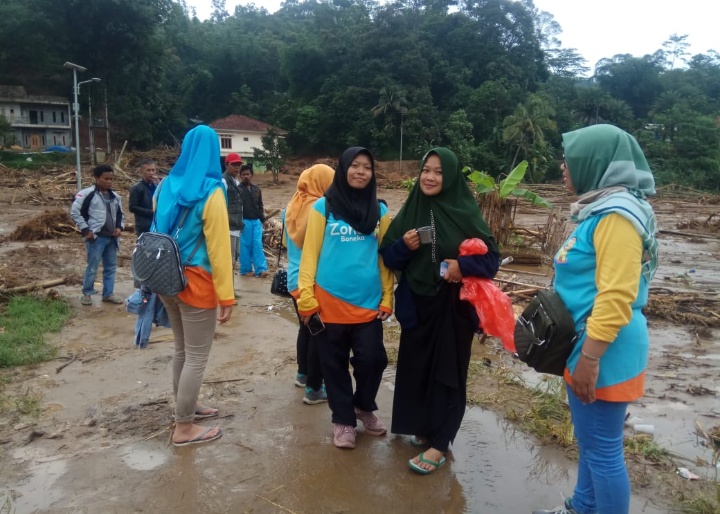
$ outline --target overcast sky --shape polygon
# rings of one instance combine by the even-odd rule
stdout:
[[[551,13],[563,29],[560,39],[564,48],[576,48],[581,55],[587,59],[588,66],[592,69],[598,60],[620,54],[628,53],[637,57],[654,53],[671,34],[688,35],[691,56],[712,49],[720,52],[720,0],[533,0],[538,9]],[[272,13],[280,7],[281,0],[226,0],[227,11],[232,14],[236,5],[254,3]],[[210,0],[186,0],[188,5],[196,7],[199,19],[207,19],[211,11]]]

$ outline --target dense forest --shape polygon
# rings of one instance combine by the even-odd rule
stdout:
[[[89,68],[82,78],[101,77],[108,92],[110,119],[116,130],[140,148],[180,138],[198,119],[206,122],[235,113],[260,119],[289,131],[287,142],[294,154],[336,154],[348,145],[363,144],[385,159],[416,158],[432,145],[446,145],[456,151],[464,162],[495,175],[506,172],[521,159],[528,159],[531,180],[539,181],[558,177],[562,132],[597,123],[613,123],[633,133],[643,145],[658,180],[713,190],[720,189],[720,53],[709,49],[706,54],[688,55],[688,36],[674,34],[651,56],[616,55],[588,64],[575,50],[561,46],[561,29],[551,14],[538,11],[531,0],[400,0],[386,4],[371,0],[287,0],[275,14],[257,7],[239,7],[230,15],[223,0],[212,0],[212,18],[201,22],[182,0],[3,0],[0,4],[0,84],[25,86],[31,94],[70,94],[71,73],[61,65],[68,60]]]

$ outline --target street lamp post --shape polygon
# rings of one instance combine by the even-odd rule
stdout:
[[[73,104],[74,122],[75,135],[76,155],[76,172],[77,190],[80,191],[82,187],[81,178],[80,150],[79,137],[79,123],[78,119],[79,115],[78,91],[77,72],[85,72],[86,68],[70,62],[65,62],[63,66],[66,68],[73,70],[73,88],[74,100]]]
[[[104,84],[105,116],[106,142],[106,154],[108,157],[111,153],[111,141],[109,125],[108,112],[107,82]]]
[[[91,159],[91,163],[93,166],[96,164],[95,157],[94,126],[94,121],[92,115],[92,100],[91,91],[89,91],[88,96],[89,119],[88,124],[88,132],[90,149]],[[89,80],[78,84],[78,89],[81,84],[88,82],[99,82],[102,80],[98,78],[93,78]]]

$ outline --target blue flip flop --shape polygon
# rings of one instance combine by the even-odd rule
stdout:
[[[435,468],[431,470],[424,469],[414,462],[414,458],[408,461],[410,469],[420,474],[427,475],[432,473],[444,465],[446,461],[446,457],[442,456],[439,462],[432,461],[424,458],[424,452],[421,452],[418,457],[420,462],[432,465]]]

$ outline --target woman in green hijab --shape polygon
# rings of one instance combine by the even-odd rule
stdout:
[[[394,394],[392,433],[412,435],[411,444],[428,448],[409,461],[409,467],[420,474],[430,474],[445,463],[445,454],[458,431],[465,411],[467,374],[472,340],[479,323],[472,305],[459,299],[462,277],[469,276],[492,278],[498,270],[500,258],[498,247],[463,176],[456,156],[447,148],[434,148],[424,157],[419,177],[407,200],[391,224],[382,242],[380,252],[386,266],[394,270],[399,278],[396,293],[396,315],[402,328]],[[459,245],[468,238],[481,238],[490,250],[486,255],[459,257]],[[423,230],[423,243],[417,228],[430,227],[429,231]]]
[[[650,344],[646,318],[642,311],[648,302],[649,285],[656,271],[658,256],[655,216],[647,197],[655,194],[653,175],[640,147],[632,135],[612,125],[598,124],[563,134],[564,160],[562,164],[563,181],[567,189],[580,197],[571,206],[571,219],[578,224],[555,255],[553,287],[573,316],[576,327],[584,327],[575,343],[564,373],[575,438],[578,446],[578,476],[573,495],[557,508],[535,510],[532,514],[628,514],[630,510],[630,485],[624,457],[624,426],[628,404],[643,396],[648,354]]]

